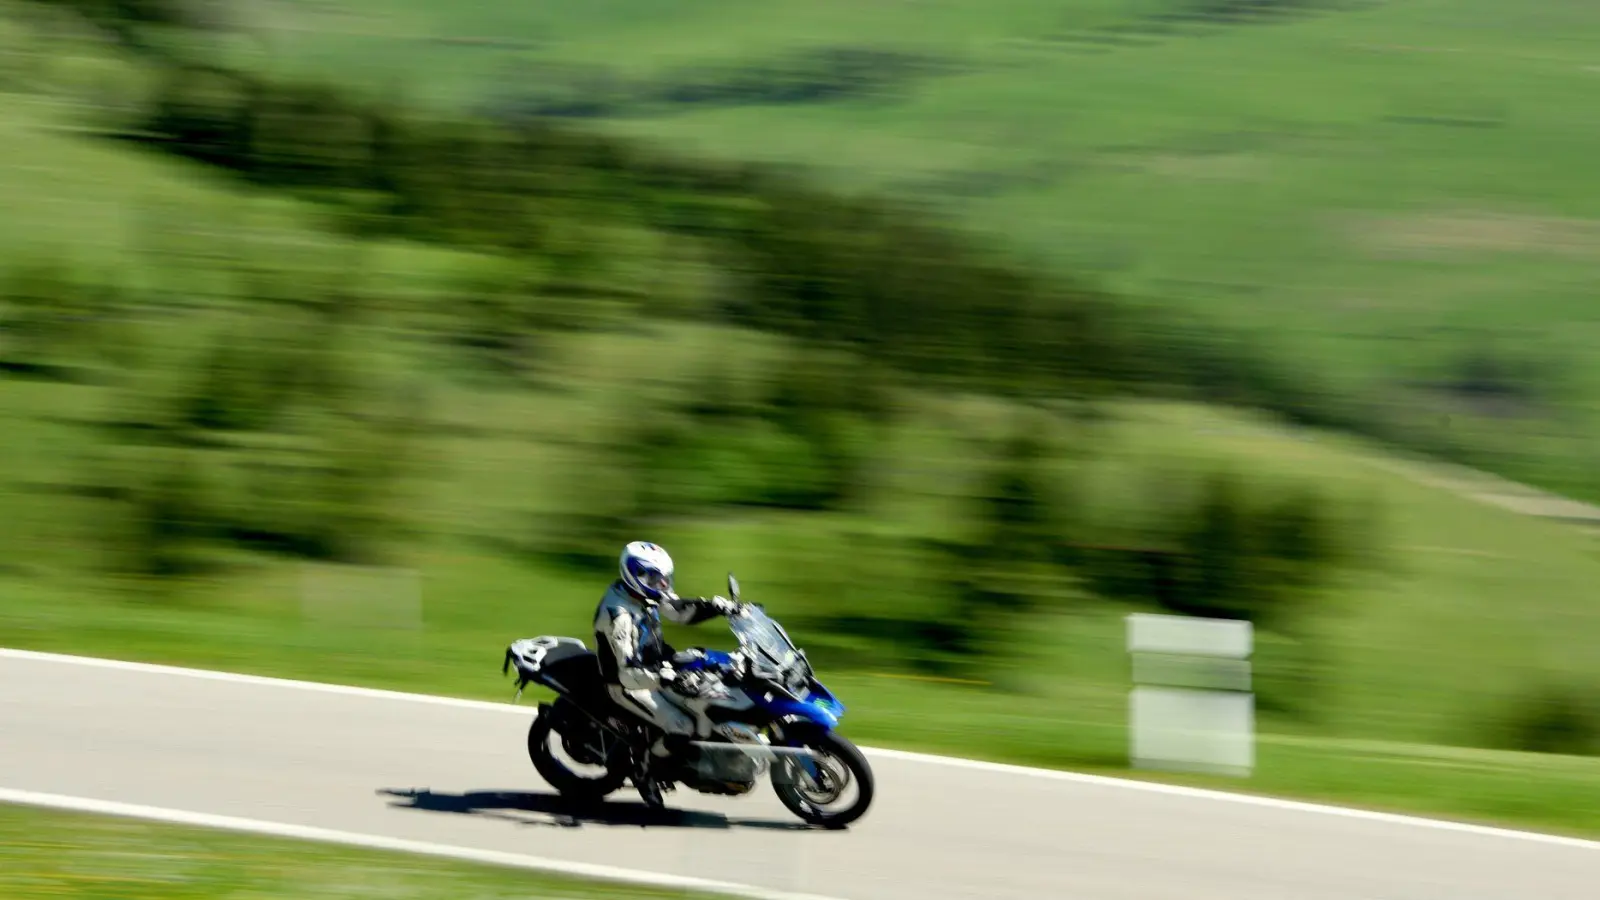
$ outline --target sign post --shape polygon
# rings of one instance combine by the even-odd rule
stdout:
[[[1133,686],[1130,696],[1130,764],[1138,768],[1247,776],[1254,770],[1254,695],[1252,690],[1250,657],[1253,649],[1253,631],[1250,622],[1169,615],[1137,614],[1128,616],[1128,640]]]

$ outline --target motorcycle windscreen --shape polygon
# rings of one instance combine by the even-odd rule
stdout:
[[[752,611],[746,615],[732,620],[730,627],[746,646],[757,653],[754,662],[758,668],[779,675],[785,675],[801,661],[795,647],[774,621],[757,611]]]

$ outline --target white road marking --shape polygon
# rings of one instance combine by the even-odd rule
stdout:
[[[337,684],[286,679],[216,670],[193,668],[6,648],[0,648],[0,657],[156,674],[160,674],[270,687],[307,690],[326,693],[494,711],[528,714],[531,708],[511,704],[442,696],[410,693]]]
[[[1600,841],[1554,834],[1535,832],[1301,801],[1068,771],[1027,767],[969,759],[937,756],[890,749],[862,747],[864,751],[879,757],[998,773],[1120,788],[1263,807],[1473,834],[1482,836],[1530,841],[1590,850],[1600,850]]]
[[[1591,850],[1600,850],[1600,841],[1552,834],[1488,826],[1356,808],[1053,769],[1047,769],[865,746],[861,748],[869,756],[1023,777],[1038,778],[1309,813],[1472,834],[1487,837],[1521,840]],[[229,672],[5,648],[0,648],[0,657],[249,684],[528,715],[532,707],[511,704],[252,675]]]
[[[746,885],[473,848],[393,838],[275,822],[69,796],[0,788],[0,802],[54,809],[154,821],[175,824],[429,856],[622,883],[746,897],[755,900],[837,900],[833,898],[773,891]]]

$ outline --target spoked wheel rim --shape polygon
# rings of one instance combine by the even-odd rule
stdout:
[[[790,759],[776,773],[782,780],[781,787],[796,801],[813,812],[824,816],[848,810],[860,799],[859,787],[849,765],[822,747],[806,747],[815,755],[806,761]]]

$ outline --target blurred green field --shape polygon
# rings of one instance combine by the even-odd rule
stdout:
[[[396,894],[423,900],[499,900],[513,897],[546,900],[607,900],[611,898],[688,898],[713,896],[670,889],[587,881],[541,873],[431,859],[410,854],[361,850],[294,840],[234,834],[208,829],[0,804],[0,893],[13,900],[44,898],[115,898],[119,900],[168,900],[179,897],[316,897],[334,900]]]
[[[408,584],[383,574],[252,555],[229,560],[230,568],[152,597],[94,576],[102,504],[64,490],[93,473],[80,434],[107,408],[97,389],[6,383],[5,589],[0,614],[8,644],[150,657],[498,697],[497,653],[509,639],[546,632],[584,635],[607,574],[575,572],[517,548],[533,534],[567,470],[553,464],[584,450],[570,445],[593,395],[502,398],[492,410],[457,406],[445,430],[472,435],[433,439],[435,467],[417,493],[411,516],[426,527],[403,567],[417,572],[421,618],[408,614]],[[1210,457],[1267,474],[1311,474],[1378,500],[1394,545],[1381,569],[1350,578],[1318,599],[1315,632],[1327,642],[1327,689],[1317,702],[1319,722],[1269,721],[1275,729],[1405,741],[1481,743],[1483,720],[1528,700],[1520,691],[1552,680],[1591,684],[1600,664],[1589,651],[1600,617],[1586,597],[1600,572],[1592,538],[1568,526],[1519,516],[1410,481],[1383,468],[1383,455],[1320,435],[1313,439],[1213,409],[1126,407],[1106,429],[1106,455],[1091,483],[1110,509],[1142,487],[1139,463],[1169,459],[1174,469]],[[889,622],[918,616],[920,592],[936,588],[901,537],[937,532],[935,510],[960,472],[958,436],[930,428],[905,438],[922,442],[916,460],[893,473],[904,484],[878,508],[857,516],[760,511],[716,521],[663,522],[654,535],[679,558],[685,592],[715,593],[729,568],[739,573],[748,593],[788,620],[824,667],[914,674],[915,642],[834,634],[802,623],[864,608]],[[983,702],[1038,707],[1040,697],[1059,699],[1074,717],[1119,722],[1127,686],[1120,617],[1130,610],[1088,599],[1062,609],[1046,643],[1010,663],[1005,686],[1021,694],[982,694]],[[1283,689],[1273,665],[1295,655],[1266,635],[1258,653],[1263,690]],[[325,576],[348,599],[323,610],[309,596],[305,579]],[[923,727],[975,732],[970,723],[954,720]]]
[[[1143,457],[1212,456],[1283,473],[1314,473],[1381,497],[1397,552],[1386,569],[1329,593],[1317,622],[1326,673],[1310,719],[1263,710],[1258,774],[1243,782],[1185,781],[1600,833],[1600,760],[1448,749],[1437,745],[1482,746],[1547,684],[1593,684],[1597,614],[1586,598],[1600,571],[1592,540],[1566,526],[1525,518],[1405,480],[1383,467],[1383,455],[1320,435],[1295,435],[1247,418],[1197,408],[1128,408],[1111,428],[1118,465]],[[498,672],[498,653],[510,639],[544,633],[584,636],[604,580],[490,548],[525,531],[549,494],[547,461],[561,457],[585,403],[580,399],[502,398],[491,414],[476,402],[452,419],[478,435],[437,440],[432,455],[441,462],[416,517],[429,523],[427,536],[397,572],[367,572],[255,557],[237,559],[230,570],[151,596],[86,574],[95,508],[88,500],[40,504],[25,487],[74,480],[73,418],[103,407],[51,385],[8,386],[9,468],[7,577],[0,581],[0,631],[8,645],[506,700],[512,689]],[[681,563],[685,591],[713,593],[729,568],[796,633],[850,709],[845,732],[863,742],[1045,765],[1116,771],[1125,764],[1127,680],[1120,609],[1097,603],[1055,614],[1045,640],[1008,660],[991,687],[939,682],[907,665],[917,648],[825,629],[829,617],[866,606],[883,617],[918,615],[916,557],[871,551],[871,536],[923,528],[928,518],[886,512],[838,520],[778,512],[719,522],[668,524],[650,536],[668,543]],[[1257,679],[1264,698],[1295,689],[1299,660],[1293,648],[1267,638],[1258,647]],[[943,474],[929,437],[922,469],[896,473],[936,503]],[[711,627],[673,634],[678,640],[726,647],[727,635]],[[1109,497],[1133,488],[1109,470],[1097,484]]]
[[[1059,272],[1093,273],[1129,297],[1253,332],[1386,420],[1469,446],[1500,474],[1595,499],[1600,493],[1592,461],[1600,447],[1598,325],[1588,298],[1600,252],[1593,160],[1600,127],[1585,111],[1597,71],[1589,63],[1600,34],[1600,8],[1567,0],[1225,3],[1181,0],[936,0],[914,3],[650,3],[627,0],[556,6],[479,2],[441,6],[348,1],[283,8],[263,34],[279,35],[271,62],[394,85],[441,103],[503,107],[565,95],[616,98],[586,113],[586,123],[670,142],[709,156],[780,161],[819,169],[839,185],[905,194],[932,203]],[[853,91],[741,96],[682,87],[726,84],[834,50],[881,54],[860,70],[881,81]],[[766,80],[824,78],[805,68]]]
[[[746,332],[669,321],[555,334],[541,345],[532,379],[516,389],[484,380],[428,336],[453,326],[449,280],[475,257],[435,246],[331,237],[319,207],[244,188],[198,168],[70,133],[72,91],[5,95],[0,162],[9,215],[0,222],[0,251],[13,260],[60,251],[89,269],[127,274],[143,301],[101,350],[144,357],[148,382],[105,366],[98,382],[0,378],[0,644],[498,699],[511,693],[497,667],[506,641],[543,632],[584,636],[609,573],[563,566],[534,548],[578,497],[604,497],[603,470],[588,468],[637,391],[681,399],[697,390],[707,360],[739,360],[761,376],[781,374],[780,342]],[[1590,601],[1600,570],[1593,538],[1572,526],[1516,515],[1400,475],[1392,451],[1350,438],[1282,427],[1263,416],[1191,406],[1122,402],[1091,426],[1060,425],[1066,445],[1092,451],[1058,461],[1085,488],[1091,523],[1113,536],[1130,516],[1160,514],[1185,477],[1221,464],[1264,479],[1282,476],[1373,503],[1384,558],[1317,595],[1309,628],[1315,656],[1277,634],[1263,634],[1256,668],[1264,704],[1259,771],[1245,788],[1600,832],[1600,768],[1594,759],[1490,751],[1551,690],[1593,695],[1600,610]],[[1013,72],[948,76],[945,108],[808,107],[786,112],[739,110],[635,121],[626,127],[680,139],[730,134],[725,153],[823,145],[862,182],[883,181],[896,155],[926,171],[995,169],[1004,153],[1101,157],[1072,201],[1035,220],[1001,213],[1005,204],[1043,204],[1050,187],[967,201],[969,210],[1055,246],[1138,245],[1151,259],[1115,276],[1130,290],[1169,279],[1252,279],[1300,302],[1258,309],[1240,296],[1204,300],[1219,316],[1258,319],[1296,352],[1356,376],[1406,362],[1370,334],[1470,324],[1491,307],[1537,339],[1584,340],[1574,296],[1486,304],[1478,313],[1441,292],[1489,271],[1578,292],[1580,271],[1472,253],[1445,263],[1312,261],[1322,242],[1282,220],[1312,221],[1360,185],[1374,208],[1481,187],[1510,148],[1471,144],[1483,167],[1455,180],[1361,138],[1342,145],[1336,128],[1401,129],[1368,121],[1379,101],[1331,74],[1298,90],[1349,89],[1349,122],[1324,122],[1308,157],[1277,145],[1267,182],[1214,181],[1216,149],[1196,150],[1195,135],[1241,126],[1281,133],[1297,95],[1286,80],[1249,91],[1269,46],[1284,66],[1315,58],[1318,28],[1354,28],[1383,10],[1160,42],[1138,53],[1180,55],[1218,81],[1193,81],[1140,116],[1114,97],[1142,81],[1122,53],[1035,59],[1026,66],[1080,85],[1089,65],[1107,66],[1085,119],[1048,150],[1031,150],[1030,103],[997,100]],[[725,510],[715,519],[665,519],[649,536],[673,549],[685,593],[714,593],[729,569],[792,630],[851,708],[845,732],[865,742],[1051,765],[1115,770],[1126,755],[1123,608],[1063,584],[1042,638],[993,663],[986,687],[923,679],[924,647],[910,633],[940,588],[921,542],[948,536],[978,461],[1015,410],[991,398],[911,392],[894,432],[877,439],[871,492],[850,511]],[[391,572],[319,565],[267,553],[216,552],[211,571],[155,585],[101,574],[117,528],[96,488],[114,467],[103,434],[188,374],[180,365],[253,307],[229,276],[248,264],[336,279],[353,273],[376,305],[350,354],[365,370],[417,388],[426,400],[419,473],[395,500],[413,530]],[[743,53],[827,32],[844,5],[753,8],[745,41],[674,16],[726,14],[724,5],[687,4],[666,19],[636,15],[630,45],[610,29],[635,3],[583,6],[589,43],[562,44],[576,59],[608,44],[639,66]],[[696,297],[708,277],[653,231],[616,226],[611,277],[621,295]],[[1030,5],[1035,20],[978,17],[967,4],[942,4],[923,33],[982,55],[980,38],[1048,30],[1054,7]],[[1368,313],[1394,320],[1328,343],[1330,297],[1357,280],[1389,290]],[[1162,159],[1174,187],[1148,206],[1151,173],[1111,172],[1122,161]],[[1008,146],[969,146],[954,158],[921,153],[958,135],[1005,135]],[[1541,159],[1546,201],[1581,217],[1582,192],[1558,191],[1549,164]],[[345,66],[355,43],[327,33],[303,46]],[[881,36],[907,30],[897,7],[872,12]],[[1360,163],[1360,174],[1319,169],[1341,145]],[[1207,90],[1233,97],[1232,118],[1211,119]],[[1119,22],[1128,5],[1104,3],[1094,23]],[[1447,142],[1434,150],[1465,166],[1469,151]],[[838,625],[866,610],[876,629]],[[416,30],[443,28],[415,7]],[[1200,217],[1209,204],[1234,218]]]

